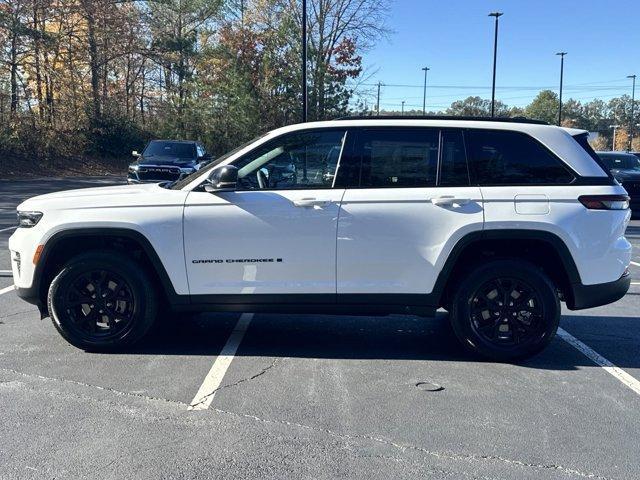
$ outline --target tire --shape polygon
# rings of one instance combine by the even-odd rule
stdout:
[[[478,266],[461,282],[453,297],[450,319],[455,334],[459,340],[468,350],[487,358],[500,361],[513,361],[527,358],[539,352],[547,346],[556,333],[560,318],[560,304],[556,289],[544,272],[535,266],[525,261],[513,259],[491,261]]]
[[[150,278],[141,265],[122,253],[111,251],[92,251],[77,256],[68,261],[50,284],[47,301],[53,324],[59,333],[71,344],[81,349],[92,351],[109,351],[120,350],[137,342],[150,330],[154,323],[157,311],[157,296]]]

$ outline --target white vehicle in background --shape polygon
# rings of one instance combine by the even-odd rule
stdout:
[[[215,161],[185,179],[173,183],[96,188],[55,193],[29,199],[18,207],[19,227],[9,241],[17,295],[38,305],[43,316],[50,316],[59,332],[72,344],[85,349],[113,349],[136,343],[150,328],[160,307],[181,311],[298,312],[349,314],[433,314],[439,306],[448,310],[454,331],[465,347],[484,356],[504,360],[528,357],[548,345],[558,328],[561,300],[571,309],[583,309],[614,302],[628,292],[631,245],[623,236],[630,217],[627,195],[585,141],[587,133],[524,120],[384,117],[299,124],[275,130]]]

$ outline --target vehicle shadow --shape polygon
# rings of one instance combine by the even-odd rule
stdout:
[[[456,339],[448,321],[448,313],[439,312],[434,318],[407,316],[374,317],[259,314],[255,316],[236,354],[249,357],[293,357],[304,358],[376,360],[424,360],[453,362],[489,362],[466,351]],[[218,355],[232,330],[238,317],[232,314],[208,314],[181,316],[157,331],[130,352],[137,354],[182,355]],[[519,366],[538,369],[569,370],[596,366],[589,359],[557,337],[545,351],[528,360],[517,362]],[[585,324],[606,320],[614,325],[634,322],[636,336],[631,335],[630,343],[640,344],[640,318],[573,316],[563,316],[562,323]],[[640,356],[628,355],[623,358],[611,358],[619,367],[640,368]],[[595,337],[609,343],[612,350],[616,348],[619,337],[608,338],[612,331],[600,336],[594,332]]]

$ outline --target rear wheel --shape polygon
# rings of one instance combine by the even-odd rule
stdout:
[[[515,260],[496,260],[479,266],[463,280],[453,298],[451,314],[451,321],[455,334],[465,347],[478,354],[496,360],[514,360],[526,358],[540,351],[547,346],[557,331],[560,317],[560,304],[554,285],[542,271],[529,262]]]
[[[156,317],[157,301],[151,281],[142,267],[130,258],[118,252],[100,252],[96,251],[83,254],[71,259],[58,274],[51,283],[48,294],[48,306],[54,326],[67,341],[77,347],[88,350],[112,350],[131,345],[139,340],[149,331]]]

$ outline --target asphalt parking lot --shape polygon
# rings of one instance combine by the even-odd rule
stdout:
[[[117,177],[0,181],[0,293],[0,344],[0,478],[299,478],[562,479],[640,479],[640,389],[632,382],[640,380],[640,221],[633,221],[627,236],[635,245],[632,289],[617,304],[579,312],[566,311],[561,323],[564,332],[542,354],[518,366],[486,362],[466,354],[454,339],[443,312],[430,319],[408,316],[373,317],[207,314],[180,317],[130,352],[115,354],[91,354],[73,348],[58,335],[48,319],[41,321],[35,307],[20,301],[11,289],[7,240],[15,223],[15,206],[25,197],[56,190],[121,182]]]

